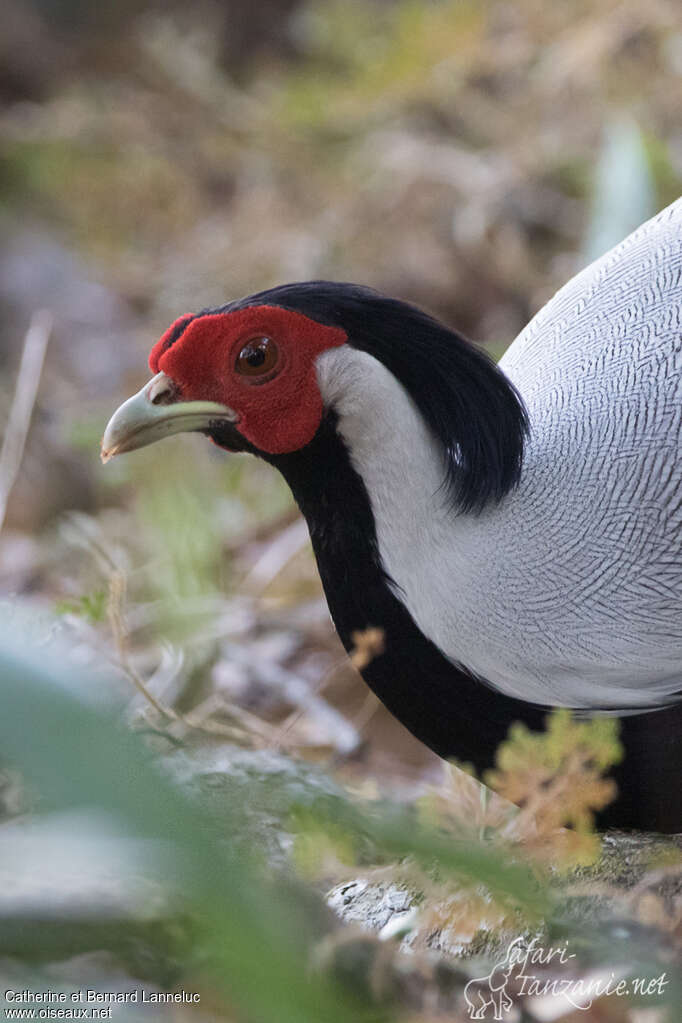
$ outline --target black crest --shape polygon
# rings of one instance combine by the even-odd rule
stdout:
[[[420,309],[364,287],[342,283],[315,281],[281,286],[227,305],[221,311],[231,311],[253,305],[273,305],[299,312],[323,324],[344,329],[350,345],[379,359],[407,391],[443,448],[447,484],[458,506],[465,511],[479,511],[489,502],[499,500],[517,484],[521,471],[524,443],[528,428],[526,413],[517,391],[486,353]]]

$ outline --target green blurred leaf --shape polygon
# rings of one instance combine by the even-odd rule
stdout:
[[[312,938],[311,923],[299,902],[283,883],[266,883],[243,854],[219,841],[214,824],[155,767],[152,756],[139,739],[115,719],[78,699],[73,689],[87,692],[87,681],[78,680],[71,668],[52,662],[49,669],[24,655],[8,637],[0,640],[0,670],[3,681],[3,712],[0,722],[0,738],[4,755],[16,763],[55,809],[79,806],[99,807],[117,816],[131,835],[164,841],[172,846],[174,866],[166,872],[180,888],[196,920],[203,957],[202,971],[210,971],[214,986],[253,1020],[292,1023],[315,1019],[343,1023],[349,1019],[378,1021],[386,1018],[382,1010],[357,1004],[324,978],[307,974],[307,950]],[[239,812],[235,807],[232,827],[239,829]]]
[[[641,130],[635,121],[627,115],[620,115],[612,119],[606,126],[605,137],[594,180],[592,206],[589,225],[583,249],[585,258],[589,261],[598,258],[653,215],[656,210],[656,195],[646,147]]]

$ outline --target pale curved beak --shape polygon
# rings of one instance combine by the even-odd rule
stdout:
[[[137,393],[121,405],[112,416],[105,430],[101,444],[101,458],[104,463],[114,456],[140,448],[163,438],[180,432],[209,430],[225,423],[235,423],[238,417],[234,410],[222,404],[205,401],[178,401],[179,391],[173,380],[161,371]]]

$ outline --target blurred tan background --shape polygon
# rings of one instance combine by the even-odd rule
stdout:
[[[371,702],[364,687],[341,662],[303,530],[282,483],[255,460],[218,454],[203,438],[179,438],[101,468],[98,438],[116,404],[146,379],[147,350],[176,316],[292,279],[325,278],[359,281],[421,304],[499,355],[538,308],[577,270],[682,192],[682,18],[676,0],[469,2],[403,0],[161,3],[5,0],[0,48],[0,432],[5,430],[26,332],[35,311],[49,308],[54,320],[28,441],[0,537],[0,590],[33,603],[78,638],[86,662],[114,661],[123,676],[142,678],[161,702],[206,721],[204,736],[301,751],[333,762],[364,785],[419,778],[434,767],[428,754]],[[133,713],[147,714],[144,698],[135,696]]]

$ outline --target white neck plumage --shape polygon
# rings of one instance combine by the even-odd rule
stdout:
[[[445,462],[441,447],[429,431],[413,401],[392,374],[375,357],[346,345],[325,352],[318,360],[318,380],[325,405],[337,413],[339,431],[368,492],[374,516],[380,555],[397,594],[423,632],[451,659],[506,694],[540,704],[626,711],[654,703],[670,689],[663,666],[660,691],[650,684],[640,688],[644,651],[632,651],[627,625],[620,631],[611,611],[586,602],[571,572],[576,537],[570,523],[561,522],[562,494],[548,489],[532,440],[519,487],[478,514],[457,511],[445,485]]]

